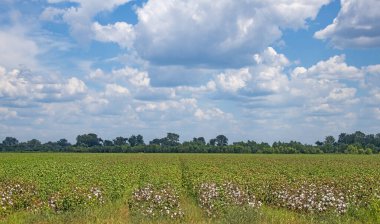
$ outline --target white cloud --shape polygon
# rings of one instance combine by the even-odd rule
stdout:
[[[94,80],[100,79],[104,79],[106,76],[102,69],[98,68],[94,71],[91,71],[87,78]]]
[[[197,100],[193,98],[187,98],[189,99],[183,98],[185,99],[167,101],[157,102],[150,102],[144,103],[139,106],[136,107],[136,111],[138,112],[153,111],[162,111],[160,112],[171,110],[176,110],[177,112],[182,111],[188,110],[192,110],[197,107]]]
[[[248,68],[244,68],[237,71],[230,71],[226,73],[223,73],[217,76],[216,82],[220,85],[223,90],[235,92],[240,89],[244,87],[246,87],[246,82],[251,79],[251,75]]]
[[[319,103],[321,104],[317,104],[313,105],[310,109],[310,112],[314,114],[315,113],[319,113],[320,115],[327,114],[333,114],[341,112],[342,111],[332,105],[327,103]]]
[[[47,78],[32,75],[23,71],[15,69],[7,72],[4,68],[0,67],[0,97],[1,97],[19,100],[22,99],[27,99],[32,102],[35,100],[63,100],[74,99],[77,97],[79,97],[87,91],[87,87],[85,83],[81,80],[75,77],[70,78],[67,80],[50,80]]]
[[[18,70],[14,70],[8,73],[6,71],[4,68],[0,67],[0,87],[1,85],[0,92],[0,96],[3,97],[8,97],[6,96],[13,97],[23,95],[23,96],[27,95],[27,82],[23,78],[19,78],[18,75],[19,71]]]
[[[117,7],[127,3],[131,0],[110,0],[106,1],[102,0],[48,0],[48,2],[54,6],[46,8],[43,13],[42,11],[41,18],[49,20],[56,20],[60,18],[69,25],[72,35],[82,42],[85,42],[89,40],[91,36],[91,27],[92,21],[94,16],[101,12],[111,11]],[[59,9],[53,4],[64,2],[78,3],[78,6],[72,6],[68,8],[63,9]]]
[[[334,88],[329,94],[329,95],[327,98],[328,100],[337,101],[339,102],[347,100],[354,99],[355,96],[357,91],[355,88]]]
[[[142,69],[127,67],[106,72],[97,68],[88,77],[96,84],[88,86],[78,78],[56,79],[49,77],[42,77],[18,70],[7,70],[0,67],[0,86],[5,88],[0,88],[0,118],[4,122],[24,122],[26,128],[34,122],[45,128],[57,127],[53,123],[69,129],[76,134],[84,133],[90,130],[103,135],[114,135],[125,130],[125,125],[129,124],[132,130],[141,130],[146,138],[161,134],[165,131],[178,131],[188,136],[195,135],[193,129],[198,133],[206,132],[205,136],[211,136],[224,130],[229,137],[234,135],[239,139],[243,133],[248,138],[257,137],[264,140],[268,139],[265,135],[287,136],[296,137],[306,129],[318,134],[318,130],[327,131],[340,131],[355,127],[355,123],[366,113],[358,110],[368,111],[374,121],[375,120],[379,92],[373,84],[361,89],[359,83],[368,77],[377,76],[378,65],[359,68],[348,65],[343,56],[335,56],[307,68],[303,67],[291,68],[292,63],[282,54],[277,53],[273,48],[268,48],[259,54],[255,55],[251,65],[238,69],[227,69],[221,74],[217,69],[214,78],[206,81],[200,86],[155,87],[150,85],[149,73]],[[9,101],[14,104],[20,100],[34,105],[25,109],[20,106],[8,106]],[[343,117],[346,121],[343,125],[340,121]],[[113,131],[102,133],[107,128]],[[225,100],[231,96],[234,101]],[[258,133],[259,128],[262,133]]]
[[[278,53],[271,47],[261,53],[254,56],[256,64],[241,69],[231,70],[220,75],[210,82],[214,82],[217,88],[212,96],[218,95],[217,99],[229,99],[225,94],[226,87],[230,87],[231,98],[243,108],[244,113],[249,114],[249,119],[245,121],[244,117],[238,115],[240,124],[247,122],[253,125],[264,125],[271,121],[284,130],[294,126],[308,126],[315,128],[322,123],[327,127],[344,128],[354,125],[355,119],[343,126],[339,125],[338,118],[347,116],[358,117],[360,113],[359,108],[372,106],[363,95],[363,91],[368,93],[375,86],[369,86],[364,90],[361,83],[370,75],[369,70],[373,73],[377,71],[377,65],[359,68],[346,64],[344,56],[335,56],[307,68],[301,66],[290,70],[292,63],[283,55]],[[196,115],[200,118],[209,115],[203,110],[197,110]],[[265,116],[258,114],[260,110],[265,110]],[[224,81],[230,85],[224,85],[221,81]],[[371,98],[373,103],[375,94]]]
[[[130,95],[130,91],[126,88],[122,86],[115,84],[107,84],[105,90],[105,95],[108,96],[128,96]]]
[[[338,15],[334,20],[332,24],[329,25],[325,28],[315,33],[315,38],[325,40],[329,40],[336,48],[361,48],[380,47],[380,25],[378,21],[380,20],[380,1],[376,0],[367,0],[363,1],[357,0],[341,0],[341,9]]]
[[[139,72],[135,70],[133,70],[132,73],[127,73],[130,77],[129,81],[133,84],[132,85],[139,87],[146,87],[150,85],[150,79],[147,72]]]
[[[260,54],[255,54],[254,59],[257,64],[251,67],[251,73],[254,74],[251,84],[250,92],[256,92],[273,93],[283,91],[287,91],[288,85],[288,78],[284,72],[284,68],[290,64],[289,60],[282,54],[278,54],[273,48],[269,47]]]
[[[347,65],[345,61],[345,55],[338,56],[334,56],[325,61],[321,61],[311,67],[306,71],[299,68],[293,74],[301,77],[303,73],[308,72],[307,76],[312,76],[320,79],[339,80],[344,80],[342,79],[351,80],[360,80],[364,78],[364,71],[356,67]]]
[[[131,87],[140,88],[150,87],[150,78],[148,72],[144,71],[141,71],[138,69],[126,66],[125,68],[113,70],[109,73],[106,73],[100,69],[97,69],[89,74],[88,78],[95,80],[105,81],[110,82],[110,81],[127,82]]]
[[[74,95],[84,93],[86,92],[87,88],[84,82],[75,77],[73,77],[68,80],[66,85],[63,86],[63,90],[65,94],[66,93],[70,95]]]
[[[371,91],[373,98],[373,99],[379,103],[380,103],[380,89],[376,89],[372,91]]]
[[[39,53],[39,48],[36,42],[30,38],[25,34],[26,30],[19,28],[13,29],[0,29],[0,63],[8,69],[21,67],[36,68],[38,64],[36,57]]]
[[[51,7],[46,7],[40,16],[40,19],[44,21],[57,22],[61,21],[62,17],[62,15],[66,12],[64,11],[66,10],[57,8]]]
[[[260,64],[264,64],[279,67],[283,67],[289,65],[289,61],[286,57],[286,56],[282,54],[278,54],[272,47],[269,47],[259,54],[255,54],[254,57],[255,62],[260,65]]]
[[[202,120],[206,120],[221,119],[225,120],[233,118],[232,117],[232,115],[224,112],[218,108],[214,108],[206,109],[203,110],[199,108],[195,111],[194,115],[197,119]]]
[[[17,117],[17,112],[12,110],[8,108],[2,107],[0,107],[0,120],[13,118]]]
[[[370,88],[368,92],[368,96],[364,98],[364,101],[369,105],[376,106],[380,105],[380,88],[377,86],[373,86],[375,87]]]
[[[357,89],[364,79],[365,75],[365,69],[357,68],[346,64],[344,56],[334,56],[325,61],[321,61],[309,68],[299,67],[295,68],[291,73],[291,78],[289,84],[290,94],[294,99],[303,104],[313,108],[312,111],[321,111],[331,113],[341,112],[345,110],[344,105],[348,105],[358,103],[358,99],[356,95],[359,89]],[[354,87],[348,87],[346,83],[348,81],[356,83]]]
[[[113,42],[119,44],[121,47],[126,48],[132,48],[133,43],[135,39],[135,34],[132,25],[129,24],[124,22],[118,22],[114,24],[110,24],[105,26],[100,25],[97,21],[92,25],[92,29],[95,35],[94,39],[103,42]]]
[[[281,29],[294,29],[305,28],[306,19],[314,19],[322,6],[330,2],[329,0],[298,0],[266,1],[265,4],[255,1],[241,1],[219,0],[217,4],[213,1],[195,0],[174,1],[158,0],[149,1],[137,10],[138,22],[135,26],[136,38],[135,46],[140,56],[155,63],[164,64],[192,64],[209,65],[215,64],[219,65],[237,64],[242,65],[251,60],[251,54],[260,52],[268,46],[281,38],[282,34]]]
[[[81,107],[82,106],[84,111],[87,112],[97,115],[101,115],[101,114],[104,110],[110,103],[110,101],[109,100],[96,95],[97,94],[92,94],[91,96],[90,94],[86,96],[81,103]]]
[[[288,79],[283,70],[289,63],[288,59],[282,54],[278,54],[273,48],[269,47],[259,54],[254,54],[254,59],[256,63],[248,67],[233,70],[229,70],[226,72],[218,75],[213,82],[224,91],[233,93],[241,90],[244,94],[253,95],[272,94],[283,90],[287,90],[288,86]]]
[[[335,56],[309,67],[299,67],[292,69],[293,64],[282,54],[267,46],[279,40],[284,29],[307,28],[307,19],[314,19],[321,6],[330,1],[270,0],[263,3],[251,1],[237,2],[223,0],[215,2],[197,0],[193,1],[149,1],[137,11],[138,20],[135,26],[122,22],[102,25],[92,20],[99,12],[110,11],[126,1],[107,2],[74,0],[69,2],[80,4],[65,9],[49,8],[40,17],[44,20],[69,23],[75,36],[81,38],[95,34],[92,38],[102,42],[114,42],[131,52],[121,70],[112,64],[113,70],[99,69],[89,72],[87,78],[89,86],[78,77],[66,78],[39,76],[28,71],[0,68],[0,115],[2,129],[7,120],[13,124],[24,123],[33,135],[42,132],[34,132],[33,124],[45,130],[67,129],[63,133],[81,134],[91,130],[97,133],[117,136],[125,131],[127,125],[131,131],[141,130],[145,136],[160,135],[164,131],[178,130],[189,135],[209,135],[226,130],[227,134],[234,134],[241,139],[241,132],[250,139],[262,127],[266,136],[281,136],[276,134],[301,133],[305,130],[315,131],[316,127],[334,130],[352,125],[359,118],[359,108],[379,117],[378,103],[380,99],[379,83],[380,65],[376,65],[359,68],[347,64],[344,56]],[[13,31],[11,36],[1,31],[8,38],[15,36],[27,41],[24,47],[35,46],[27,58],[30,65],[40,51],[35,40],[30,40],[25,33]],[[140,55],[149,60],[137,64]],[[186,81],[178,82],[169,80],[177,77]],[[339,125],[339,119],[346,119],[344,125]],[[161,66],[168,63],[179,64],[174,66]],[[197,81],[187,83],[186,79],[193,79]]]
[[[366,68],[366,72],[374,75],[380,75],[380,63],[379,65],[375,65],[367,66]]]
[[[183,94],[188,93],[198,95],[205,94],[216,91],[216,85],[215,81],[211,80],[212,81],[208,81],[206,85],[196,86],[198,87],[188,86],[181,86],[175,87],[176,94]]]

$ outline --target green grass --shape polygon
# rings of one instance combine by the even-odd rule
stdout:
[[[0,222],[7,223],[380,223],[380,199],[375,195],[380,194],[380,155],[260,155],[218,154],[95,154],[43,153],[2,153],[0,157],[0,191],[19,183],[23,186],[33,186],[32,191],[38,192],[35,196],[40,203],[27,201],[16,208],[11,207],[0,214]],[[272,196],[272,191],[300,189],[310,183],[320,186],[332,186],[334,190],[341,192],[350,197],[350,206],[346,213],[340,215],[332,211],[313,213],[295,210],[279,205],[277,199]],[[180,205],[185,215],[180,219],[172,219],[164,216],[151,218],[130,210],[130,204],[133,192],[137,189],[147,186],[149,183],[159,189],[168,186],[178,193]],[[228,198],[220,199],[221,209],[215,217],[209,217],[199,204],[199,191],[201,183],[214,183],[221,186],[228,181],[254,195],[263,203],[262,208],[247,210],[240,206],[228,204]],[[51,199],[52,195],[60,195],[65,204],[64,209],[56,211],[48,206],[47,202]],[[79,194],[87,194],[92,187],[101,189],[103,203],[88,199],[86,195],[81,198]],[[29,203],[36,203],[41,207],[34,212],[28,210]],[[24,200],[21,192],[18,201]],[[73,193],[73,189],[80,189],[77,193]]]

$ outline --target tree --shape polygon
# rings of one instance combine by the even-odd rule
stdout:
[[[161,145],[161,139],[158,139],[156,138],[154,139],[148,143],[151,145]]]
[[[334,145],[335,143],[335,138],[332,136],[327,136],[325,139],[324,144],[329,144]]]
[[[325,139],[325,140],[322,147],[321,148],[323,152],[328,153],[332,153],[336,151],[334,145],[335,147],[335,138],[332,136],[327,136]]]
[[[139,134],[140,135],[134,136],[136,135],[132,135],[129,139],[128,137],[128,141],[131,147],[145,145],[143,138],[143,136]]]
[[[318,140],[318,141],[315,142],[315,145],[320,146],[324,145],[323,144],[323,142],[322,142]]]
[[[354,143],[358,143],[362,146],[366,145],[365,144],[365,136],[366,138],[365,134],[359,131],[356,131],[354,134]]]
[[[16,138],[12,137],[7,137],[3,140],[2,144],[5,146],[14,146],[18,144],[19,142]]]
[[[127,143],[128,138],[121,137],[117,137],[113,140],[114,144],[114,145],[119,146],[126,145]]]
[[[380,147],[380,133],[379,133],[375,135],[374,144],[375,146]]]
[[[61,140],[57,141],[57,145],[62,147],[66,147],[72,145],[67,141],[69,140],[63,139],[59,139]]]
[[[205,145],[206,143],[205,138],[204,137],[200,137],[196,138],[194,137],[192,142],[199,145]]]
[[[372,146],[375,142],[375,135],[373,134],[368,134],[370,135],[366,135],[365,140],[365,145],[369,145],[372,144]]]
[[[346,144],[349,144],[347,137],[348,137],[346,133],[341,133],[338,138],[338,143],[340,144],[344,144],[342,143]]]
[[[179,141],[179,135],[174,133],[167,133],[167,136],[165,138],[161,139],[161,142],[160,142],[162,146],[176,146],[180,144]]]
[[[102,139],[97,137],[97,135],[93,133],[88,133],[90,134],[79,135],[77,136],[76,141],[77,141],[76,145],[81,146],[89,147],[96,146],[100,146],[102,141]]]
[[[133,135],[129,138],[128,139],[129,144],[132,148],[133,147],[137,145],[137,137],[134,135]]]
[[[218,135],[216,138],[216,142],[217,146],[224,146],[228,145],[228,138],[226,136],[222,135]]]
[[[216,145],[216,139],[210,139],[209,141],[209,145],[214,146]]]
[[[174,146],[179,145],[179,135],[174,133],[167,133],[167,138],[166,136],[167,142],[170,146]]]
[[[27,148],[33,148],[33,149],[37,148],[41,146],[41,142],[40,141],[36,139],[31,139],[33,140],[30,140],[27,142],[26,143]]]
[[[139,134],[139,136],[138,134],[136,138],[138,139],[136,139],[137,141],[136,145],[138,146],[143,145],[145,145],[144,141],[143,136]]]
[[[103,145],[104,146],[114,146],[114,145],[113,141],[109,140],[104,140]]]

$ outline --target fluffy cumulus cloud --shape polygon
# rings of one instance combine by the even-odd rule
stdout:
[[[331,0],[322,0],[304,1],[296,0],[266,1],[265,4],[257,1],[246,1],[240,2],[236,1],[222,0],[217,2],[198,0],[197,1],[158,0],[149,1],[137,10],[138,23],[133,26],[124,22],[118,22],[114,24],[108,24],[103,26],[96,22],[92,26],[96,40],[114,42],[123,47],[134,47],[141,57],[156,64],[181,64],[212,65],[221,66],[241,64],[250,61],[252,55],[261,51],[281,38],[283,29],[293,29],[306,28],[306,19],[314,19],[322,6],[328,4]]]
[[[5,68],[0,67],[0,95],[1,99],[29,100],[44,101],[67,100],[75,98],[83,94],[87,91],[87,87],[83,81],[75,77],[70,78],[66,80],[45,80],[44,77],[32,75],[28,71],[24,71],[15,69],[7,72]]]
[[[295,68],[292,72],[289,84],[289,91],[290,95],[299,99],[303,99],[304,103],[312,108],[312,111],[317,112],[325,113],[326,115],[330,112],[345,112],[346,107],[347,105],[350,109],[346,111],[352,111],[358,102],[357,90],[364,79],[365,68],[357,68],[346,64],[344,60],[344,56],[334,56],[325,61],[321,61],[309,68],[299,67]],[[349,81],[350,85],[346,82]]]
[[[146,71],[142,71],[138,69],[127,66],[126,67],[119,69],[112,70],[109,74],[100,69],[97,69],[89,74],[88,78],[89,78],[96,81],[110,82],[111,81],[121,83],[119,82],[128,84],[132,88],[141,88],[150,87],[150,78],[147,72]]]
[[[2,65],[7,67],[8,69],[15,68],[22,66],[30,68],[36,68],[38,64],[36,57],[40,52],[39,48],[36,42],[30,38],[28,38],[26,34],[26,30],[20,27],[21,28],[9,29],[0,29],[0,61]]]
[[[225,73],[219,74],[214,81],[217,87],[223,91],[227,92],[240,94],[248,96],[252,96],[272,94],[276,92],[279,92],[288,88],[288,78],[284,71],[285,67],[290,64],[288,60],[283,54],[278,54],[273,48],[269,47],[259,54],[253,55],[254,61],[250,66],[235,70],[230,70]]]
[[[332,24],[329,25],[325,28],[315,33],[315,37],[319,39],[328,40],[337,48],[361,48],[380,47],[380,25],[378,21],[380,20],[380,1],[376,0],[367,0],[363,1],[355,0],[341,0],[341,9],[338,15],[334,20]]]
[[[219,74],[216,81],[220,86],[223,90],[234,92],[246,86],[247,85],[247,81],[250,80],[252,76],[249,72],[248,68],[244,68],[237,71],[229,71],[226,73]]]
[[[161,112],[170,110],[174,110],[177,112],[192,109],[197,107],[197,103],[196,99],[191,99],[193,98],[188,99],[184,98],[177,101],[173,100],[169,101],[153,102],[150,102],[144,103],[136,108],[137,112],[152,111],[161,111]]]
[[[91,36],[91,26],[93,19],[98,13],[103,12],[111,11],[117,7],[127,3],[131,0],[111,0],[107,1],[101,0],[47,0],[52,6],[45,8],[40,17],[41,19],[49,21],[58,22],[63,21],[68,24],[69,24],[71,33],[75,37],[80,41],[84,42],[89,40]],[[55,4],[64,3],[70,3],[77,3],[66,8],[61,8]],[[105,38],[103,34],[99,34],[99,38],[103,40]],[[104,30],[99,31],[104,33]],[[113,39],[111,37],[111,42]]]
[[[249,66],[219,74],[209,82],[215,84],[216,88],[212,90],[214,98],[226,100],[232,99],[234,103],[229,103],[237,105],[234,115],[238,114],[238,121],[242,128],[249,124],[255,127],[260,127],[262,134],[257,133],[264,138],[266,134],[286,132],[292,130],[295,126],[304,129],[319,130],[319,132],[329,132],[334,131],[338,133],[341,129],[352,130],[358,122],[371,116],[376,119],[375,113],[376,109],[374,102],[379,92],[377,85],[380,81],[372,79],[378,71],[378,65],[361,67],[352,66],[346,63],[344,55],[334,56],[309,67],[299,67],[293,68],[293,64],[282,54],[277,53],[273,48],[268,48],[261,53],[254,55],[255,63]],[[207,112],[197,111],[197,117],[207,117]],[[366,108],[372,113],[367,113],[360,108]],[[346,122],[341,122],[341,119],[346,119]],[[219,114],[216,110],[213,114]]]
[[[200,120],[206,120],[204,121],[218,119],[227,120],[231,120],[233,116],[232,115],[225,112],[218,108],[212,108],[204,110],[198,108],[195,112],[195,117]]]
[[[97,21],[92,25],[92,29],[95,35],[95,39],[98,41],[105,42],[113,42],[118,44],[124,48],[132,48],[133,43],[135,39],[135,34],[132,25],[129,24],[124,22],[118,22],[114,24],[110,24],[105,26],[100,25]]]
[[[126,96],[130,95],[130,93],[128,89],[122,86],[115,84],[107,84],[105,90],[105,95],[110,96]]]
[[[26,135],[30,136],[36,133],[42,137],[51,134],[60,129],[58,124],[64,124],[69,121],[76,115],[78,115],[77,102],[83,101],[88,92],[88,87],[83,81],[76,77],[72,77],[67,79],[59,78],[52,76],[41,76],[27,70],[26,71],[17,69],[10,70],[0,67],[0,119],[2,124],[6,127],[7,135],[13,134],[15,136]],[[56,128],[52,126],[58,125]],[[67,114],[64,116],[60,115]]]
[[[282,54],[277,53],[273,48],[268,48],[260,53],[255,55],[251,65],[237,69],[228,69],[218,74],[201,85],[197,86],[155,87],[150,84],[149,72],[129,66],[107,72],[97,68],[87,76],[87,81],[93,83],[92,87],[76,77],[57,80],[51,77],[42,77],[18,70],[0,69],[0,96],[1,100],[0,115],[3,124],[22,122],[32,123],[52,128],[58,125],[69,128],[79,133],[84,130],[97,130],[113,126],[107,137],[115,137],[126,125],[137,130],[151,130],[145,132],[147,138],[157,137],[158,132],[178,130],[184,134],[184,138],[191,138],[195,134],[185,127],[200,131],[211,130],[203,136],[214,137],[210,134],[223,130],[226,135],[237,138],[241,135],[250,136],[254,135],[266,141],[266,136],[286,132],[289,140],[302,133],[290,131],[294,126],[315,131],[347,130],[354,126],[356,121],[372,115],[371,119],[378,120],[378,106],[373,101],[378,98],[380,91],[370,78],[378,72],[378,65],[368,66],[359,68],[346,64],[344,56],[334,56],[309,67],[292,67],[292,63]],[[253,126],[260,129],[261,133],[249,132]],[[367,112],[363,112],[360,108],[368,108]],[[343,118],[346,122],[338,122]],[[63,133],[57,132],[57,136]]]
[[[345,61],[345,55],[340,55],[338,56],[334,56],[329,59],[326,61],[321,61],[316,64],[309,69],[308,73],[313,76],[320,78],[331,79],[345,79],[358,80],[363,79],[364,75],[364,71],[361,70],[353,66],[348,66]]]
[[[24,134],[38,133],[42,136],[46,135],[43,130],[51,129],[48,135],[62,137],[63,129],[71,129],[70,133],[78,134],[85,130],[97,130],[102,127],[113,127],[113,131],[108,133],[110,138],[120,134],[127,123],[130,128],[142,129],[147,128],[153,131],[148,137],[159,137],[152,134],[161,133],[163,129],[169,131],[174,127],[184,127],[181,125],[203,125],[202,120],[215,121],[222,119],[226,122],[233,121],[233,116],[223,111],[215,105],[204,105],[198,102],[202,95],[214,89],[211,84],[197,87],[155,87],[151,86],[148,72],[129,67],[106,72],[98,68],[87,77],[87,81],[94,85],[88,85],[82,80],[76,77],[64,79],[51,76],[40,76],[30,71],[16,70],[10,70],[0,67],[0,119],[4,125],[15,128],[10,134],[15,134],[21,127]],[[38,127],[44,127],[40,130],[34,130]],[[64,132],[63,137],[69,134]],[[169,122],[173,127],[168,127]],[[192,97],[193,93],[196,98]]]

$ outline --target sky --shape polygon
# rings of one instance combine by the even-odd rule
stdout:
[[[217,0],[107,0],[1,0],[0,5],[0,140],[10,135],[24,141],[36,138],[44,142],[65,138],[74,143],[78,134],[95,133],[104,139],[142,134],[145,140],[164,137],[167,132],[179,133],[181,142],[203,135],[207,140],[223,133],[232,141],[254,140],[267,142],[295,140],[311,144],[329,135],[336,136],[340,133],[351,133],[358,130],[368,133],[380,133],[380,22],[380,0]]]

